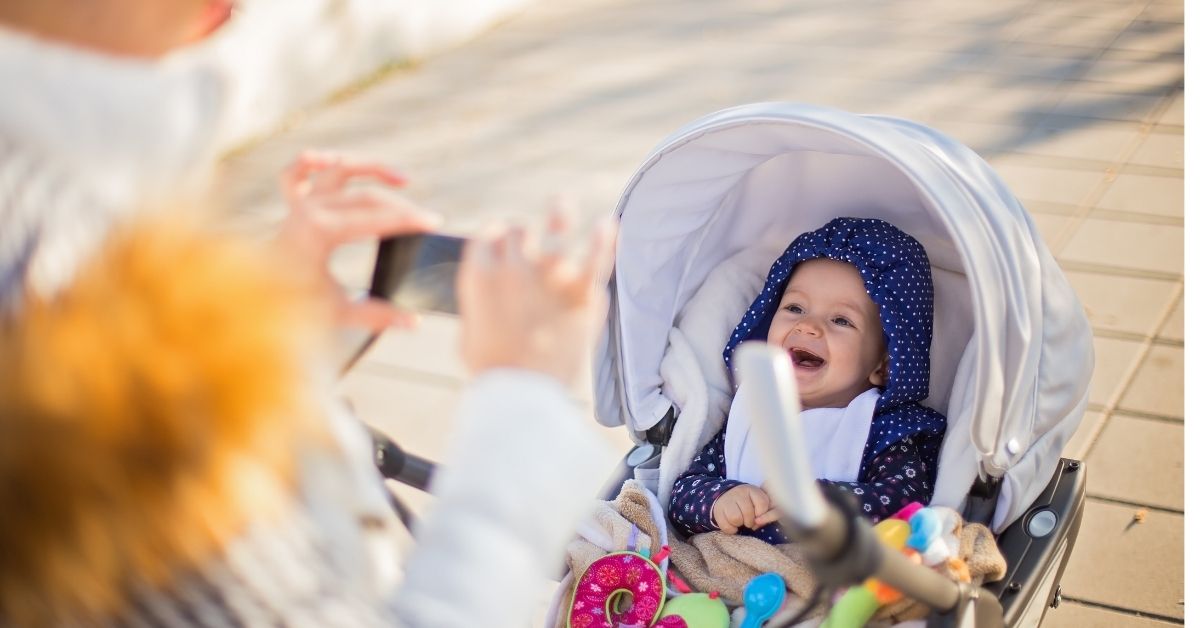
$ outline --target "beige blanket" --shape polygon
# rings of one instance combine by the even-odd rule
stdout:
[[[752,537],[713,532],[700,534],[683,541],[669,528],[666,541],[671,549],[669,566],[696,591],[717,591],[730,606],[741,606],[744,586],[753,576],[773,570],[784,578],[790,592],[800,599],[790,599],[788,606],[797,606],[816,592],[818,584],[811,572],[804,566],[800,549],[796,544],[771,545]],[[639,547],[650,547],[654,553],[663,542],[654,522],[648,494],[628,482],[614,502],[600,502],[593,513],[594,524],[611,535],[611,547],[624,548],[632,526],[636,525]],[[990,531],[981,524],[962,525],[960,519],[955,531],[959,540],[958,557],[935,568],[939,573],[961,579],[969,576],[974,583],[990,582],[1003,577],[1007,566]],[[577,579],[591,562],[607,553],[604,549],[581,538],[568,545],[568,563],[572,580]],[[873,619],[900,621],[925,617],[929,609],[905,599],[879,609]],[[828,607],[819,605],[812,614],[824,615]],[[560,616],[559,625],[565,625],[565,614]]]

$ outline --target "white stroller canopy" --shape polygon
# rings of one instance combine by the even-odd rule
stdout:
[[[1005,526],[1028,506],[1044,486],[1084,411],[1093,362],[1090,330],[1080,304],[1022,206],[986,163],[966,147],[922,125],[899,119],[858,115],[800,104],[768,103],[737,107],[709,115],[678,131],[658,146],[632,178],[616,209],[621,222],[610,324],[596,364],[596,419],[607,426],[626,424],[635,435],[658,422],[675,401],[664,396],[660,371],[669,333],[683,308],[716,265],[744,249],[762,249],[776,255],[796,236],[839,216],[877,217],[889,221],[923,243],[931,261],[935,287],[935,320],[929,405],[946,414],[950,422],[942,450],[934,502],[960,508],[977,474],[1005,477],[995,528]]]

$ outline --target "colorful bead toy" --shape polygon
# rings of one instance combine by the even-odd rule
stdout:
[[[875,534],[884,545],[902,551],[913,563],[934,566],[950,561],[958,561],[954,575],[958,578],[964,577],[958,572],[966,571],[964,563],[956,558],[951,558],[956,539],[952,528],[953,513],[947,509],[923,507],[919,504],[908,504],[892,517],[879,522],[874,528]],[[880,606],[897,602],[904,596],[898,591],[874,578],[869,578],[862,585],[851,587],[839,598],[822,624],[822,628],[858,628],[864,625]]]

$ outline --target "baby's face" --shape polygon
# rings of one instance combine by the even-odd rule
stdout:
[[[857,269],[848,263],[822,258],[802,262],[792,274],[768,330],[767,343],[786,349],[792,360],[801,402],[804,408],[829,407],[844,407],[857,396],[871,387],[886,383],[886,349],[877,306],[867,293]]]

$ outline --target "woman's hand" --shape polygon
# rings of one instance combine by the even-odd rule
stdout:
[[[347,188],[352,181],[366,181],[392,188],[403,187],[407,182],[403,176],[380,164],[355,161],[334,155],[306,152],[298,157],[281,175],[280,184],[289,209],[278,236],[279,243],[301,268],[312,274],[333,303],[335,320],[338,324],[378,331],[394,325],[408,327],[415,323],[415,316],[379,299],[351,301],[329,272],[328,265],[331,254],[340,245],[358,240],[385,237],[398,234],[428,232],[440,223],[439,216],[395,196],[382,194],[377,189]]]
[[[569,226],[564,215],[556,211],[548,219],[544,234],[521,227],[512,227],[497,234],[478,238],[468,243],[458,278],[462,333],[462,353],[466,366],[473,375],[492,368],[515,367],[548,374],[569,386],[574,382],[596,342],[607,307],[606,285],[612,269],[615,229],[609,221],[594,230],[582,259],[576,260],[561,246]]]

